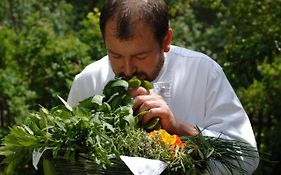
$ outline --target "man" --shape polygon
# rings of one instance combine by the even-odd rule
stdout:
[[[101,94],[105,84],[116,76],[120,76],[128,79],[135,75],[139,78],[152,81],[154,85],[154,89],[150,92],[141,87],[131,91],[130,95],[135,98],[133,108],[136,112],[149,111],[142,119],[142,123],[146,123],[151,119],[155,117],[159,117],[162,127],[170,133],[180,135],[195,135],[199,132],[194,128],[198,127],[203,130],[204,135],[227,138],[246,142],[256,148],[255,138],[248,117],[219,65],[210,58],[204,54],[171,45],[173,33],[172,29],[168,26],[168,10],[164,0],[109,0],[102,10],[100,18],[100,27],[108,54],[107,56],[89,65],[79,74],[75,78],[68,99],[68,103],[72,106],[77,105],[79,101],[96,94]],[[243,157],[244,163],[241,164],[250,174],[254,171],[258,164],[258,158],[248,158]]]

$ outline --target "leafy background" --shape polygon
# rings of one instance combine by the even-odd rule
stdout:
[[[281,61],[281,0],[170,0],[166,2],[170,5],[171,25],[174,30],[174,44],[206,53],[216,60],[223,68],[249,116],[253,126],[260,152],[269,154],[266,157],[275,162],[270,162],[262,160],[255,174],[278,174],[281,169],[280,158],[281,136]],[[106,54],[99,29],[98,20],[99,12],[104,0],[62,0],[58,1],[44,0],[40,1],[34,0],[0,0],[0,138],[9,132],[8,127],[25,118],[28,110],[39,110],[39,104],[47,108],[61,104],[56,96],[59,95],[66,99],[74,76],[88,64],[100,58]],[[27,167],[19,174],[30,174],[31,167]]]

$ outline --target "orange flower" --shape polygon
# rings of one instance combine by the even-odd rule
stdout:
[[[159,137],[166,145],[174,146],[176,145],[180,147],[183,147],[184,144],[183,143],[180,139],[181,138],[177,135],[170,135],[166,130],[162,129],[158,130],[155,130],[151,132],[150,131],[149,137],[151,138],[155,137]]]

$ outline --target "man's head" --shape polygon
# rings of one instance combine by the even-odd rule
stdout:
[[[153,80],[157,77],[164,62],[164,52],[169,51],[172,35],[172,31],[168,25],[168,12],[166,4],[163,0],[109,0],[102,10],[100,18],[100,26],[111,65],[114,72],[117,76],[121,76],[127,79],[134,75],[138,76],[141,79]]]
[[[162,0],[108,0],[104,6],[101,13],[100,18],[100,28],[104,39],[105,36],[105,28],[108,21],[112,20],[116,20],[116,37],[122,40],[126,40],[134,36],[136,30],[138,30],[136,25],[141,21],[145,23],[146,25],[150,27],[154,34],[156,40],[161,44],[162,44],[164,38],[167,33],[169,26],[169,18],[168,9],[166,3]]]

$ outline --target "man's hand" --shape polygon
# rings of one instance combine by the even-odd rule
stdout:
[[[140,113],[144,111],[148,111],[143,117],[142,115],[141,122],[145,125],[150,119],[155,118],[159,118],[163,129],[172,134],[183,135],[189,136],[190,135],[195,135],[198,133],[196,129],[191,125],[186,123],[185,124],[181,122],[177,122],[170,108],[163,98],[159,95],[153,92],[151,92],[142,87],[138,87],[129,91],[130,96],[134,97],[134,102],[133,109],[136,113]]]

